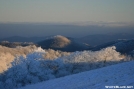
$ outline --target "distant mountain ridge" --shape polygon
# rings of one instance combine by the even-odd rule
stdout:
[[[0,39],[0,41],[4,41],[6,42],[1,42],[0,45],[6,46],[9,47],[14,47],[19,45],[20,46],[30,45],[37,44],[35,45],[40,46],[44,49],[51,49],[65,51],[69,52],[78,51],[89,50],[96,51],[101,49],[104,48],[111,46],[115,46],[117,51],[121,53],[131,53],[134,49],[134,36],[133,34],[129,34],[122,33],[118,34],[101,34],[91,35],[79,38],[75,38],[67,37],[59,35],[55,36],[36,37],[24,37],[16,36]],[[5,41],[9,41],[8,43]]]
[[[44,39],[44,37],[27,37],[15,36],[11,36],[13,37],[9,37],[0,39],[0,41],[4,41],[15,42],[38,42]]]
[[[78,51],[86,50],[86,49],[90,47],[84,44],[85,43],[80,42],[73,38],[65,37],[60,35],[56,35],[58,36],[54,36],[46,39],[42,41],[41,41],[38,43],[36,43],[44,49],[51,49],[65,51],[69,52]]]
[[[113,41],[106,43],[102,44],[92,48],[91,50],[94,51],[96,51],[107,47],[114,46],[116,47],[116,51],[118,51],[118,52],[127,54],[132,52],[134,49],[134,39],[130,39],[128,40],[121,40]]]
[[[1,43],[0,41],[0,45],[5,46],[11,48],[16,48],[18,46],[24,46],[22,47],[33,45],[31,46],[35,45],[37,45],[31,42],[14,42],[2,41]]]
[[[124,39],[130,39],[134,38],[134,34],[120,33],[116,34],[118,33],[114,34],[110,33],[108,34],[98,34],[90,35],[78,38],[75,38],[79,41],[82,41],[80,42],[86,43],[92,46],[95,46],[105,43],[118,40],[121,39],[121,40]],[[29,37],[15,36],[11,36],[13,37],[1,38],[0,41],[18,42],[35,42],[33,43],[39,42],[47,38],[53,37],[54,36],[50,36],[36,37],[37,36],[33,37]]]
[[[118,40],[127,39],[133,39],[134,38],[134,34],[129,34],[125,33],[111,34],[113,33],[109,34],[111,33],[107,34],[100,34],[90,35],[83,37],[79,38],[79,40],[83,42],[91,45],[92,46],[100,45],[105,43]]]

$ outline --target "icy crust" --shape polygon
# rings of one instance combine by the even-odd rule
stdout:
[[[134,61],[130,61],[130,62],[121,63],[119,64],[106,67],[98,69],[85,72],[84,72],[77,74],[72,75],[60,78],[51,80],[44,82],[32,85],[29,85],[25,87],[21,88],[18,89],[105,89],[105,87],[109,86],[113,87],[112,86],[120,87],[124,86],[127,87],[131,87],[133,89],[134,87],[134,80],[133,82],[134,76]]]

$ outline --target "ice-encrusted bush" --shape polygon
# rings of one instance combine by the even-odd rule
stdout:
[[[1,87],[5,87],[5,89],[13,89],[15,87],[20,87],[25,85],[39,82],[54,78],[56,77],[53,75],[53,71],[52,70],[48,68],[47,64],[45,64],[41,61],[45,59],[42,58],[42,53],[40,53],[34,52],[34,53],[27,55],[27,57],[25,58],[22,56],[16,58],[12,63],[12,67],[8,69],[9,70],[5,72],[3,76],[1,76],[3,81],[1,81],[5,83],[4,84],[0,83],[1,84],[3,85],[0,85]]]
[[[46,52],[44,56],[43,54],[44,59],[51,59],[51,60],[55,59],[59,57],[64,57],[62,56],[70,55],[70,53],[68,52],[63,52],[58,50],[56,51],[52,49],[47,49],[49,50],[45,50]]]
[[[48,80],[51,79],[76,73],[84,71],[98,68],[113,64],[117,63],[124,60],[124,57],[121,56],[120,53],[115,51],[115,47],[109,47],[96,52],[89,51],[75,52],[70,54],[70,55],[62,57],[60,57],[54,60],[48,60],[43,58],[42,55],[43,53],[45,56],[45,50],[44,52],[41,48],[37,51],[27,55],[26,57],[21,56],[16,58],[15,59],[12,63],[12,67],[10,68],[2,74],[0,76],[0,89],[11,89],[27,85],[28,84],[30,84]]]
[[[24,57],[28,54],[34,52],[45,52],[45,54],[43,54],[43,58],[45,59],[49,59],[53,60],[53,59],[63,56],[71,54],[69,52],[55,51],[51,49],[45,50],[44,51],[41,47],[37,47],[33,45],[34,46],[28,46],[24,47],[18,46],[15,48],[9,48],[4,46],[0,46],[0,73],[3,73],[1,72],[6,71],[10,66],[11,68],[11,62],[14,61],[15,57],[18,56],[24,56]]]
[[[33,45],[34,46],[30,46],[22,47],[21,46],[14,48],[10,48],[3,46],[0,45],[0,72],[1,74],[4,70],[5,71],[10,67],[11,67],[10,63],[13,61],[16,56],[21,56],[21,55],[25,56],[30,53],[34,51],[36,48],[37,50],[37,47]]]
[[[113,45],[113,47],[109,47],[101,50],[99,51],[91,52],[93,51],[86,51],[78,52],[80,51],[72,53],[71,55],[58,58],[57,61],[61,61],[62,65],[63,63],[64,65],[65,70],[69,70],[72,73],[76,73],[84,71],[93,69],[102,67],[113,64],[117,63],[124,60],[126,58],[120,54],[120,53],[115,50],[116,49]]]

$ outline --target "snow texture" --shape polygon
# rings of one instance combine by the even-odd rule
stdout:
[[[18,89],[106,89],[105,86],[131,86],[131,88],[134,88],[134,61],[130,61],[130,62],[121,63],[119,64],[106,67],[104,67],[102,68],[89,71],[76,74],[63,77],[51,80],[50,80],[40,83],[32,85],[29,85],[25,87],[21,88]]]

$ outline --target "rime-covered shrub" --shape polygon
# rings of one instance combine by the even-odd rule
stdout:
[[[97,51],[94,52],[90,51],[86,51],[78,52],[78,51],[66,56],[57,58],[58,59],[50,60],[44,59],[42,55],[45,55],[46,52],[40,48],[39,47],[37,51],[27,55],[26,57],[20,56],[21,57],[16,57],[14,61],[12,63],[12,67],[10,68],[2,74],[0,76],[0,89],[11,89],[27,85],[28,84],[30,84],[48,80],[51,79],[68,75],[81,72],[83,71],[90,70],[106,66],[124,61],[125,57],[121,55],[120,54],[120,53],[115,51],[115,47],[110,47]]]
[[[68,52],[63,52],[58,50],[56,51],[52,49],[47,49],[49,50],[45,50],[46,52],[44,56],[43,54],[44,59],[52,59],[50,60],[57,59],[55,58],[66,56],[71,54]]]
[[[10,67],[11,67],[10,63],[13,61],[16,56],[22,56],[20,55],[25,56],[30,53],[37,49],[37,47],[35,46],[29,46],[23,47],[19,46],[15,48],[9,48],[4,46],[0,46],[0,73],[2,73],[2,72],[7,70],[9,66]]]
[[[6,71],[10,66],[11,68],[11,63],[14,59],[16,56],[24,56],[24,57],[28,54],[34,52],[42,52],[40,51],[45,52],[47,53],[43,54],[43,58],[46,59],[51,59],[52,60],[57,58],[60,57],[71,54],[69,52],[55,51],[51,49],[45,50],[44,50],[40,47],[32,46],[28,46],[24,47],[18,46],[15,48],[9,48],[4,46],[0,46],[0,73],[3,73],[1,72]]]
[[[72,73],[77,73],[83,71],[89,70],[102,67],[113,64],[117,63],[121,61],[125,61],[124,60],[125,57],[120,54],[120,53],[114,50],[117,49],[113,46],[114,47],[109,47],[101,50],[99,51],[91,52],[93,51],[84,51],[80,52],[78,51],[73,53],[68,56],[61,57],[56,60],[59,61],[63,64],[64,64],[64,69],[70,71]]]
[[[25,85],[39,82],[47,80],[54,78],[56,77],[53,74],[54,71],[48,66],[47,62],[45,63],[44,63],[41,61],[45,59],[42,58],[42,53],[38,53],[37,52],[30,54],[25,58],[22,56],[15,58],[15,59],[12,63],[12,67],[7,70],[9,71],[6,71],[2,77],[5,79],[0,79],[3,81],[1,82],[0,83],[1,84],[3,85],[0,85],[2,87],[4,87],[4,89],[12,89],[16,87],[20,87]]]

